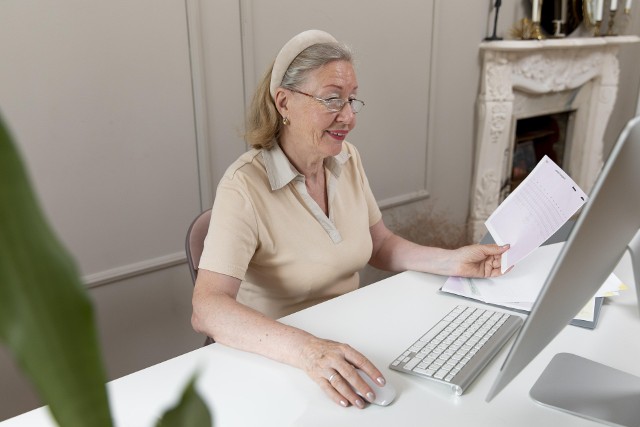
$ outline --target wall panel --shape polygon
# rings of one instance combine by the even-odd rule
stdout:
[[[183,0],[89,1],[40,2],[33,0],[3,0],[0,14],[0,108],[18,141],[45,210],[54,227],[77,259],[83,274],[92,282],[101,282],[157,266],[174,263],[183,256],[183,242],[186,225],[199,210],[198,179],[185,4]]]

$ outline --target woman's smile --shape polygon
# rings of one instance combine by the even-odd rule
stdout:
[[[349,131],[345,130],[327,130],[326,133],[333,139],[341,142],[344,141]]]

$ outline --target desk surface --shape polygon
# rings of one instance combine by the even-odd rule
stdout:
[[[363,410],[340,407],[328,399],[317,385],[301,371],[256,355],[238,351],[216,343],[113,381],[107,385],[116,426],[152,426],[163,411],[176,402],[179,394],[191,376],[198,372],[197,387],[212,410],[216,427],[237,426],[348,426],[359,425],[378,426],[401,425],[418,422],[423,418],[431,425],[538,426],[542,425],[589,426],[599,424],[538,405],[528,396],[529,389],[554,355],[559,352],[571,352],[640,376],[640,339],[640,318],[628,260],[626,256],[615,272],[631,287],[619,296],[609,298],[603,307],[598,327],[593,331],[569,325],[501,394],[488,403],[484,400],[507,353],[505,347],[461,397],[422,379],[389,370],[387,365],[416,338],[443,316],[454,304],[461,303],[477,306],[481,304],[437,291],[446,278],[414,272],[403,273],[284,318],[283,322],[297,326],[319,336],[349,343],[369,357],[383,372],[388,381],[394,384],[399,393],[395,402],[387,407],[370,406]],[[32,426],[55,426],[44,407],[0,423],[1,427]]]

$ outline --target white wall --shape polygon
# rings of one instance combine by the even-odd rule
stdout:
[[[604,136],[605,148],[607,153],[611,150],[620,133],[628,121],[636,115],[636,110],[640,96],[640,43],[636,43],[631,45],[622,45],[618,56],[620,64],[620,83],[615,106],[613,110]],[[624,34],[631,34],[640,35],[640,4],[635,2],[633,4],[634,8],[630,17],[620,17],[616,18],[616,22],[620,21],[624,26]]]
[[[324,1],[190,0],[78,1],[38,2],[34,0],[3,0],[0,4],[0,109],[19,141],[47,215],[79,263],[96,307],[105,359],[111,379],[198,347],[203,340],[189,328],[191,284],[183,259],[183,238],[189,221],[213,199],[215,184],[226,168],[246,147],[241,136],[245,103],[260,76],[283,42],[295,33],[309,27],[324,28],[354,46],[358,60],[359,93],[367,103],[351,139],[360,148],[376,196],[381,202],[405,201],[428,194],[430,198],[385,210],[385,219],[397,229],[406,229],[449,234],[466,220],[473,162],[475,110],[480,70],[478,44],[491,30],[490,1],[442,0],[387,2],[380,0]],[[640,46],[621,50],[621,90],[606,137],[612,140],[637,107],[640,78],[637,71]],[[16,371],[4,349],[0,349],[0,420],[38,404]],[[512,24],[525,15],[525,2],[503,2],[497,34],[506,36]],[[639,13],[636,7],[626,33],[640,34]]]
[[[177,220],[185,223],[199,211],[198,178],[195,163],[194,123],[185,8],[182,1],[173,0],[160,3],[151,0],[98,2],[41,2],[30,0],[8,0],[3,2],[2,24],[0,28],[3,57],[0,79],[0,104],[26,158],[43,205],[55,228],[77,258],[82,272],[90,282],[107,279],[128,269],[137,270],[143,265],[163,263],[183,256],[183,229],[173,226]]]

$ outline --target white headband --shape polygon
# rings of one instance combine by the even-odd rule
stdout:
[[[271,96],[275,101],[275,94],[276,90],[281,84],[285,73],[294,59],[305,49],[313,45],[321,43],[337,43],[336,39],[328,33],[320,30],[307,30],[295,36],[284,45],[278,54],[274,63],[271,76],[270,87],[270,92]]]

